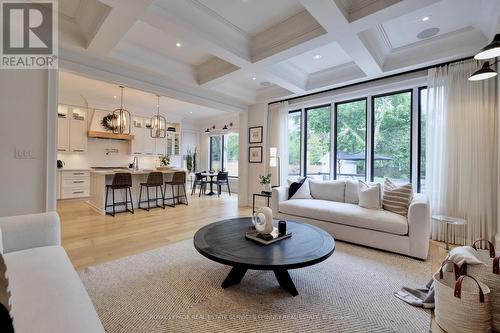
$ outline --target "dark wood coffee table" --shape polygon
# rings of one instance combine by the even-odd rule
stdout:
[[[323,261],[332,255],[335,249],[335,242],[332,236],[323,230],[309,224],[287,221],[287,231],[292,231],[292,237],[269,245],[263,245],[245,238],[245,232],[253,228],[251,218],[235,218],[210,224],[197,231],[194,237],[194,246],[200,254],[212,260],[233,267],[222,284],[223,289],[239,283],[248,269],[259,270],[272,270],[281,287],[294,296],[299,294],[288,272],[289,269],[293,269],[310,266]]]

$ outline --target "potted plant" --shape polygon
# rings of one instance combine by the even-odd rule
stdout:
[[[160,165],[157,169],[160,170],[168,170],[169,168],[170,160],[170,156],[166,155],[159,155],[158,158]]]
[[[268,175],[261,175],[259,176],[260,184],[264,186],[264,190],[263,192],[271,193],[271,174],[266,174]]]

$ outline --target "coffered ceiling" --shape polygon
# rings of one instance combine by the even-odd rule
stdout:
[[[129,85],[139,85],[141,89],[225,111],[245,111],[249,104],[303,94],[383,76],[473,55],[499,31],[500,1],[489,0],[239,0],[66,0],[60,2],[60,63],[63,69]]]

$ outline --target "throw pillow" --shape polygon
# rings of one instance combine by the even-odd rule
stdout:
[[[359,180],[358,187],[359,206],[369,209],[381,209],[381,185],[377,183],[378,184],[369,184]]]
[[[288,199],[291,199],[293,196],[302,185],[304,182],[306,178],[303,178],[295,182],[291,182],[289,185],[289,192]]]
[[[326,200],[330,201],[343,202],[345,201],[345,180],[322,181],[318,181],[310,180],[309,183],[311,196],[315,199]]]
[[[350,180],[346,180],[345,195],[345,201],[346,203],[357,204],[359,203],[358,190],[358,181],[356,180],[352,180],[348,179]]]
[[[3,332],[9,333],[10,332],[14,332],[12,321],[10,314],[10,302],[9,304],[10,297],[10,293],[8,287],[7,268],[4,260],[3,255],[0,254],[0,326]]]
[[[295,199],[312,199],[310,192],[309,180],[307,179],[305,179],[301,186],[299,188],[291,198],[292,200]]]
[[[385,179],[384,185],[383,202],[383,209],[405,216],[408,214],[408,210],[412,197],[413,192],[411,184],[407,184],[400,186],[397,185],[388,179]]]

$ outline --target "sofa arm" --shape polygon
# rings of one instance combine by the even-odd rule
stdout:
[[[413,199],[409,207],[408,214],[409,235],[410,241],[410,252],[412,256],[423,259],[427,259],[428,254],[431,224],[430,217],[430,205],[427,196],[423,194],[416,194]]]
[[[47,213],[35,214],[5,217],[0,218],[0,230],[2,239],[3,253],[7,253],[31,248],[55,245],[61,245],[60,220],[57,212],[49,212]]]
[[[276,187],[272,189],[271,210],[272,208],[273,213],[273,217],[277,218],[276,217],[279,211],[279,206],[280,202],[288,200],[288,195],[289,187],[287,186],[282,186],[280,187]]]

